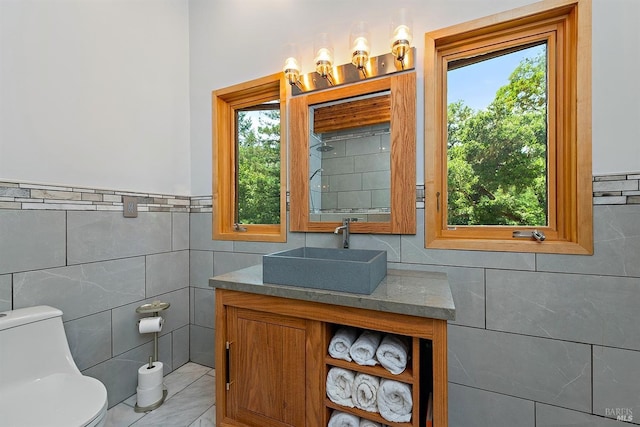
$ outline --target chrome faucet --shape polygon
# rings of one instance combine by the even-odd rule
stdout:
[[[357,222],[358,218],[343,218],[343,225],[335,228],[334,234],[339,234],[342,230],[342,248],[349,248],[349,244],[350,224],[352,222]]]

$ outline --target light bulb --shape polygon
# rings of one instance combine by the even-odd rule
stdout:
[[[407,9],[401,8],[396,11],[394,20],[392,21],[391,28],[391,39],[390,41],[392,54],[400,61],[404,61],[404,57],[411,47],[411,43],[413,38],[411,28],[410,29],[411,23],[410,14]]]
[[[404,25],[399,25],[395,30],[391,42],[391,50],[393,54],[398,60],[402,60],[407,52],[411,45],[412,37],[411,31],[408,26]]]
[[[350,37],[350,43],[352,55],[352,63],[359,69],[363,69],[368,60],[370,52],[369,35],[366,22],[359,21],[352,26]]]
[[[299,77],[301,72],[301,68],[299,63],[297,59],[299,56],[298,46],[293,43],[289,43],[284,46],[284,57],[286,58],[285,63],[283,67],[283,72],[289,84],[293,85],[297,85],[299,81]]]
[[[316,38],[314,62],[316,66],[316,70],[323,78],[330,74],[331,69],[333,65],[333,50],[330,43],[329,37],[327,33],[321,33]]]
[[[297,83],[299,78],[300,72],[300,67],[297,59],[293,57],[290,57],[285,60],[285,64],[283,70],[285,77],[289,83],[293,85]]]

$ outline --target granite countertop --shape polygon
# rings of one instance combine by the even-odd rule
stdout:
[[[407,270],[397,270],[389,269],[387,275],[373,293],[369,295],[331,291],[309,288],[263,283],[262,276],[262,264],[213,277],[208,281],[211,287],[300,300],[376,310],[386,312],[411,315],[444,320],[453,320],[455,316],[455,307],[446,274],[442,273]]]

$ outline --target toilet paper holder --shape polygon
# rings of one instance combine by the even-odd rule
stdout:
[[[136,308],[136,313],[141,314],[152,314],[152,317],[157,317],[160,311],[166,310],[171,304],[167,302],[155,301],[151,302],[153,303],[147,303],[140,306]],[[150,366],[152,366],[152,362],[158,362],[158,332],[154,332],[154,351],[153,360],[150,359]]]
[[[136,313],[141,314],[151,314],[151,317],[158,317],[160,312],[169,308],[170,304],[169,302],[153,301],[154,302],[144,304],[136,308]],[[162,393],[162,397],[156,402],[148,406],[141,407],[136,403],[134,411],[138,413],[146,412],[157,408],[162,405],[167,395],[166,387]],[[149,356],[149,369],[154,367],[153,363],[158,361],[158,332],[154,332],[154,352],[153,356]]]

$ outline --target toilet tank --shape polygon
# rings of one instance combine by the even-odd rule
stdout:
[[[62,322],[62,311],[48,306],[37,306],[8,311],[0,313],[0,377],[4,387],[14,383],[20,383],[34,381],[55,373],[80,373],[71,355]]]

